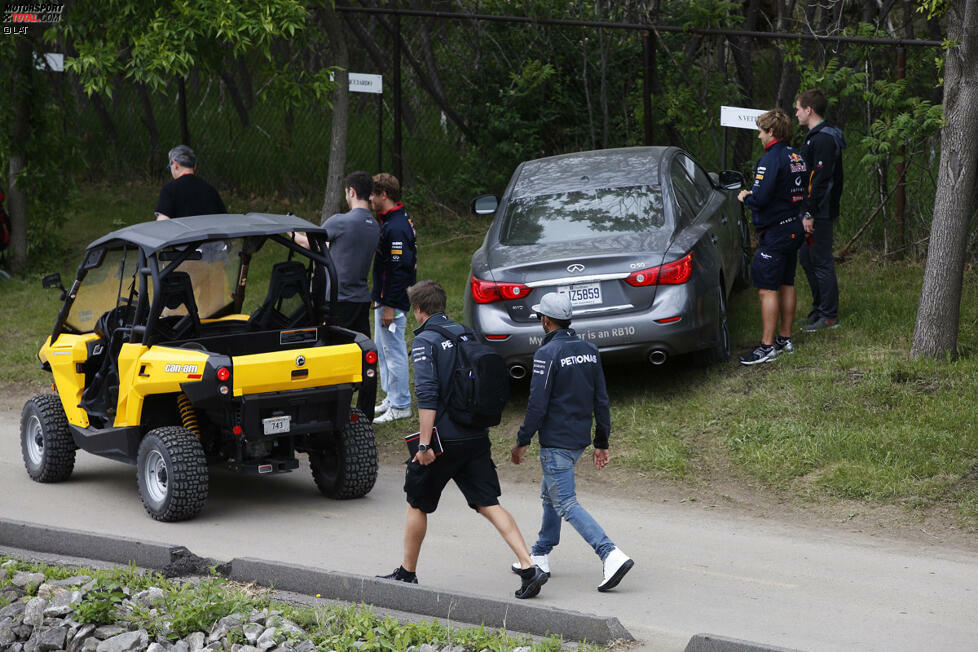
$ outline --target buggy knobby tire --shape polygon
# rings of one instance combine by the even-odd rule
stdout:
[[[68,427],[66,416],[59,397],[54,395],[36,395],[27,401],[22,411],[21,428],[21,443],[23,460],[28,474],[34,481],[48,483],[66,480],[72,473],[75,461],[76,447]]]
[[[727,308],[727,300],[722,279],[718,282],[717,293],[717,310],[715,344],[709,348],[696,353],[696,362],[701,366],[708,366],[729,361],[731,356],[731,341],[729,327],[729,320]]]
[[[172,522],[190,519],[197,515],[203,507],[208,495],[208,474],[205,455],[199,440],[186,427],[168,426],[152,430],[145,435],[139,447],[137,458],[137,483],[140,497],[146,510],[153,519],[165,522]]]
[[[376,481],[378,472],[378,459],[376,442],[372,426],[361,409],[352,409],[351,420],[341,433],[337,433],[328,447],[322,450],[309,452],[309,459],[314,481],[322,494],[327,497],[337,499],[349,499],[362,497],[371,491]]]

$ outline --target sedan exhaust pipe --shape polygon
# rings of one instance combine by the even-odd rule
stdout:
[[[651,364],[657,366],[664,364],[668,358],[668,354],[664,350],[660,349],[654,349],[648,353],[648,359]]]
[[[520,364],[514,364],[509,367],[509,374],[511,378],[516,380],[520,380],[526,377],[527,373],[527,369],[524,365]]]

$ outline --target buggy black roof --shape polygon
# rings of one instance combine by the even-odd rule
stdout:
[[[123,243],[136,245],[151,255],[166,247],[206,240],[229,239],[250,236],[265,236],[295,231],[326,234],[326,229],[293,215],[249,213],[245,214],[224,214],[196,216],[140,223],[114,231],[92,242],[87,249]]]

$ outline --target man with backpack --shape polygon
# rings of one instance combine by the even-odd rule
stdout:
[[[416,567],[426,532],[428,515],[436,510],[442,491],[450,480],[454,480],[470,506],[490,521],[519,559],[515,569],[521,578],[521,586],[514,592],[517,598],[533,598],[550,576],[532,563],[523,537],[514,519],[497,501],[501,491],[492,456],[487,424],[493,420],[498,423],[501,409],[484,421],[462,425],[453,415],[467,398],[455,395],[460,386],[457,377],[478,375],[479,365],[465,369],[465,373],[457,373],[464,362],[459,352],[466,343],[477,342],[473,333],[445,316],[446,294],[438,283],[426,279],[408,288],[408,296],[414,317],[421,326],[415,330],[411,354],[414,367],[416,396],[419,410],[420,429],[417,453],[408,461],[404,487],[408,504],[405,528],[402,564],[392,573],[382,578],[409,583],[417,583]],[[439,440],[444,453],[436,456]]]
[[[591,442],[592,414],[595,420],[593,463],[600,470],[610,461],[609,446],[610,419],[609,400],[597,346],[579,339],[571,328],[572,304],[568,294],[548,293],[532,308],[539,318],[546,334],[542,345],[534,357],[527,411],[511,454],[513,464],[521,464],[535,432],[540,436],[540,457],[543,474],[541,496],[543,503],[542,525],[537,540],[532,549],[531,561],[549,575],[549,554],[560,542],[561,521],[566,519],[594,550],[603,562],[603,579],[596,589],[602,593],[613,589],[634,565],[633,561],[610,540],[602,528],[577,500],[575,485],[575,464]]]

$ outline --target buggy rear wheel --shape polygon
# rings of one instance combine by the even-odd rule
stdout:
[[[325,449],[309,453],[309,459],[314,481],[322,494],[327,497],[337,499],[359,498],[370,492],[376,482],[378,471],[378,460],[376,442],[373,429],[363,412],[359,409],[352,409],[349,422],[342,432],[336,435]]]
[[[27,473],[34,481],[48,483],[66,480],[72,473],[75,461],[76,446],[70,433],[64,410],[59,397],[54,395],[42,394],[33,397],[27,401],[22,411],[21,428],[21,447]]]
[[[155,429],[146,434],[140,445],[137,457],[137,483],[140,497],[146,510],[156,521],[171,522],[192,519],[203,507],[208,495],[208,475],[204,451],[199,441],[190,430],[182,427],[169,426]]]

